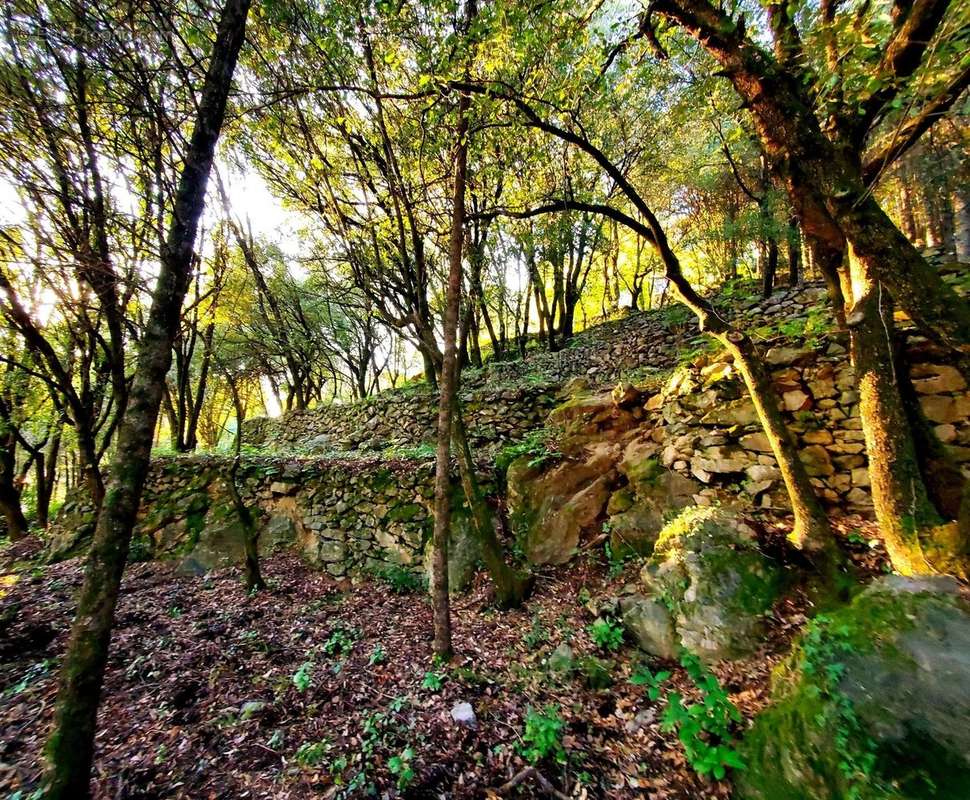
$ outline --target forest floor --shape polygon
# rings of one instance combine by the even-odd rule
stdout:
[[[612,655],[596,649],[587,631],[597,605],[637,578],[635,563],[619,572],[589,553],[568,566],[540,571],[534,595],[523,609],[504,614],[489,608],[488,580],[481,574],[472,591],[453,600],[455,661],[439,668],[431,665],[431,607],[423,594],[396,594],[382,581],[337,581],[286,555],[266,559],[263,568],[270,590],[248,597],[234,568],[200,577],[178,574],[171,563],[137,563],[126,570],[101,710],[94,781],[98,798],[325,798],[373,796],[423,798],[540,797],[554,790],[573,798],[730,798],[730,780],[702,780],[689,768],[675,734],[661,730],[662,698],[651,702],[644,688],[628,681],[643,658],[629,642]],[[25,553],[0,552],[9,561],[0,580],[0,793],[28,799],[39,775],[39,754],[50,722],[56,690],[56,663],[65,643],[82,568],[80,560],[11,572],[10,560]],[[713,671],[743,715],[740,731],[766,702],[771,669],[783,658],[811,610],[805,595],[796,589],[775,607],[762,648],[751,658],[719,664]],[[528,709],[545,711],[552,705],[561,715],[564,764],[548,758],[535,765],[541,777],[526,773],[522,734]],[[611,661],[612,688],[595,690],[579,676],[560,678],[546,665],[551,652],[567,641],[578,659],[593,654]],[[847,549],[866,574],[885,569],[880,545],[869,546],[873,526],[855,517],[837,522]],[[650,668],[671,670],[670,687],[690,697],[696,690],[680,666],[652,661]],[[450,711],[461,702],[470,703],[478,720],[474,729],[454,722]],[[763,529],[764,546],[780,550],[783,529]]]

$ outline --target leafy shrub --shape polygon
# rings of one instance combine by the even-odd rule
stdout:
[[[368,660],[368,664],[372,666],[386,662],[386,653],[380,643],[376,644],[371,653]]]
[[[496,470],[499,475],[505,475],[512,462],[523,456],[530,456],[528,464],[530,468],[538,468],[559,457],[559,453],[551,441],[549,431],[545,429],[538,429],[530,432],[520,441],[506,446],[500,450],[496,458]]]
[[[538,614],[533,614],[530,628],[523,637],[523,643],[530,651],[536,649],[549,641],[549,633],[543,624]]]
[[[153,554],[151,542],[145,537],[138,536],[132,539],[130,544],[128,556],[128,563],[133,563],[146,562],[152,560]]]
[[[599,618],[586,628],[590,636],[594,642],[598,647],[612,652],[617,650],[622,646],[624,634],[624,630],[621,624],[614,620],[610,619]]]
[[[650,700],[656,701],[660,697],[662,690],[662,685],[672,674],[668,671],[660,671],[656,673],[652,673],[650,669],[644,665],[640,665],[631,676],[629,682],[634,685],[643,686],[647,686],[647,694]]]
[[[422,688],[435,692],[440,691],[443,685],[444,677],[442,674],[432,671],[426,672],[421,685]]]
[[[389,771],[397,777],[397,788],[402,791],[406,789],[410,785],[413,780],[415,775],[412,763],[414,756],[414,750],[410,746],[403,749],[400,754],[389,759],[388,764]]]
[[[740,714],[715,676],[709,672],[695,655],[685,651],[679,660],[703,696],[700,703],[685,704],[683,696],[674,691],[668,695],[667,704],[662,721],[662,729],[668,731],[676,730],[690,765],[699,775],[711,775],[720,781],[726,774],[727,768],[744,768],[744,763],[736,749],[736,743],[731,735],[731,724],[741,722]]]
[[[341,656],[345,655],[350,651],[354,644],[360,637],[359,632],[353,629],[338,625],[331,633],[327,640],[324,642],[323,649],[324,653],[330,656]]]
[[[566,763],[566,754],[562,744],[562,735],[565,725],[556,705],[550,704],[541,711],[536,711],[532,707],[528,707],[522,739],[521,752],[524,758],[532,764],[551,757],[558,763]]]

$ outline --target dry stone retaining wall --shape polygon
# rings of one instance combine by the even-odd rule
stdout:
[[[244,503],[256,513],[262,552],[294,547],[307,561],[336,576],[399,565],[418,571],[424,568],[424,550],[431,531],[430,522],[433,499],[434,463],[428,460],[312,459],[248,457],[240,465],[237,482]],[[243,533],[226,487],[226,477],[232,460],[226,457],[192,456],[155,459],[147,481],[133,541],[136,556],[181,559],[185,568],[199,572],[243,562]],[[464,508],[457,503],[452,547],[457,555],[451,568],[457,587],[467,581],[478,557]],[[60,543],[53,548],[68,556],[91,511],[82,507],[67,510],[58,521]]]
[[[437,395],[424,387],[418,389],[389,391],[360,403],[326,406],[304,411],[294,411],[277,418],[255,418],[244,423],[244,442],[271,450],[298,451],[310,453],[360,451],[380,452],[392,448],[404,448],[433,443],[436,437],[437,415]],[[477,449],[486,449],[521,438],[526,432],[542,426],[548,412],[556,403],[557,384],[543,380],[534,385],[471,389],[463,393],[462,402],[471,445]]]

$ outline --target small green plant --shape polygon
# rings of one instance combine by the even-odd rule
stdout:
[[[506,446],[499,452],[496,458],[496,471],[501,475],[505,474],[512,462],[523,456],[529,456],[528,467],[535,469],[539,468],[561,456],[551,441],[550,432],[546,429],[537,429],[529,433],[520,441]]]
[[[423,577],[400,565],[389,565],[374,571],[375,577],[387,585],[393,593],[402,595],[425,591],[427,586]]]
[[[604,541],[604,551],[607,559],[608,567],[608,577],[612,580],[619,576],[622,572],[627,562],[632,557],[631,553],[623,555],[618,554],[613,547],[609,538]],[[609,533],[611,528],[609,521],[603,523],[603,529],[604,533]]]
[[[321,740],[316,742],[304,742],[297,750],[294,756],[295,762],[301,766],[312,767],[321,764],[332,746],[325,740]]]
[[[312,672],[314,668],[314,663],[309,661],[303,663],[294,673],[291,678],[293,684],[300,693],[305,693],[312,683]]]
[[[543,624],[538,614],[533,614],[530,628],[523,637],[523,643],[530,651],[536,649],[549,641],[549,632]]]
[[[358,630],[339,625],[333,629],[328,639],[324,642],[323,649],[324,653],[329,656],[344,656],[351,650],[354,644],[360,637]]]
[[[562,742],[562,736],[565,725],[557,705],[549,704],[541,711],[537,711],[530,706],[527,710],[525,725],[520,750],[524,758],[531,763],[536,763],[549,757],[561,764],[566,762],[566,755]]]
[[[386,653],[381,644],[377,643],[374,647],[368,659],[368,665],[373,666],[386,662]]]
[[[47,674],[54,662],[50,659],[46,659],[30,666],[18,682],[4,692],[6,696],[13,696],[25,691],[29,687],[37,680]]]
[[[691,652],[683,651],[680,662],[702,694],[701,702],[687,704],[679,692],[671,692],[667,698],[667,705],[662,720],[662,730],[676,731],[683,746],[689,764],[700,775],[710,775],[719,780],[725,776],[728,768],[742,769],[745,765],[736,749],[736,744],[731,734],[731,725],[741,721],[740,714],[718,681]]]
[[[440,691],[443,685],[444,680],[444,676],[440,673],[433,671],[427,671],[424,676],[421,686],[421,688],[434,692]]]
[[[414,751],[410,746],[404,748],[399,754],[389,759],[388,764],[388,769],[397,779],[397,788],[402,791],[406,789],[413,781],[415,774],[412,763],[414,758]]]
[[[640,665],[633,673],[628,681],[634,685],[643,686],[647,687],[647,694],[650,700],[657,701],[662,693],[662,685],[672,674],[668,671],[659,671],[655,674],[645,665]]]
[[[267,742],[267,747],[272,750],[277,751],[281,749],[284,741],[284,735],[282,729],[275,729]]]
[[[609,651],[616,651],[623,645],[624,630],[621,624],[613,619],[605,618],[598,618],[586,629],[597,647]]]
[[[169,611],[170,618],[175,619],[181,618],[183,614],[183,610],[177,606],[173,606]]]

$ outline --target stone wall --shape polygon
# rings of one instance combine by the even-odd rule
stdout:
[[[777,467],[755,413],[731,364],[710,357],[675,375],[664,391],[650,398],[645,407],[657,410],[663,422],[652,435],[661,447],[658,454],[663,466],[682,472],[706,485],[736,484],[740,490],[763,506],[785,506],[786,500]],[[768,348],[765,356],[791,432],[800,446],[802,459],[821,497],[829,505],[858,510],[871,508],[867,462],[854,375],[847,361],[845,344],[837,337],[814,348],[785,345]],[[925,340],[914,338],[908,349],[912,376],[922,409],[956,462],[970,473],[970,395],[963,377]]]
[[[389,391],[359,403],[326,406],[305,411],[294,411],[277,418],[255,418],[244,422],[244,442],[271,450],[313,453],[359,451],[379,452],[392,448],[407,448],[435,443],[437,421],[437,395],[424,386],[401,390]],[[517,386],[470,387],[461,397],[471,445],[477,449],[493,449],[497,446],[520,438],[529,431],[541,426],[548,412],[556,403],[558,383],[542,380],[532,384]]]
[[[570,398],[550,414],[546,451],[527,453],[508,468],[508,505],[526,554],[537,563],[559,563],[569,558],[583,542],[609,531],[614,554],[628,550],[649,554],[667,516],[681,507],[718,503],[787,510],[788,500],[778,467],[753,405],[728,355],[721,353],[702,354],[666,379],[619,385],[611,391],[598,390],[586,381],[572,381]],[[817,493],[832,508],[867,513],[871,508],[867,462],[855,381],[841,337],[834,335],[806,347],[805,341],[778,340],[764,351],[779,402]],[[907,358],[922,410],[953,458],[970,478],[970,394],[961,373],[945,362],[944,354],[919,337],[910,337]]]
[[[483,370],[466,370],[462,398],[472,446],[490,451],[519,438],[542,425],[548,412],[557,404],[557,392],[567,380],[581,375],[597,386],[613,385],[618,381],[665,373],[709,344],[708,338],[699,334],[692,314],[679,305],[656,311],[631,313],[620,319],[601,323],[580,332],[559,352],[531,351],[521,360],[488,363]],[[277,418],[258,417],[244,422],[244,442],[270,451],[312,454],[361,451],[380,452],[390,448],[410,448],[435,442],[437,395],[424,384],[403,389],[387,391],[363,402],[322,406],[311,410],[290,412]],[[727,315],[728,307],[741,306],[733,314],[748,324],[768,325],[784,320],[790,323],[824,304],[825,289],[817,284],[777,292],[768,300],[715,298]]]
[[[312,564],[336,576],[399,565],[418,571],[424,569],[424,551],[431,534],[434,473],[433,460],[401,459],[397,460],[257,457],[248,457],[241,462],[236,481],[245,504],[256,512],[262,553],[291,547]],[[212,456],[190,456],[155,459],[146,485],[133,542],[134,556],[178,559],[184,568],[199,572],[243,562],[243,533],[225,484],[232,459]],[[467,581],[479,555],[468,529],[468,517],[456,490],[453,577],[459,587]],[[66,508],[59,519],[53,553],[68,556],[83,534],[87,508]]]

